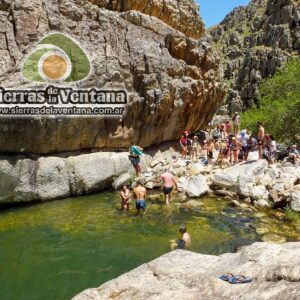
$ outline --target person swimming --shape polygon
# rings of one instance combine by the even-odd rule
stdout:
[[[171,248],[172,250],[177,249],[183,249],[189,247],[191,243],[191,239],[189,233],[188,235],[187,229],[185,225],[181,225],[179,229],[179,233],[181,234],[181,238],[177,240],[171,240]]]

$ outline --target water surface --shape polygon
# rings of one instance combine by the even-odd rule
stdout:
[[[5,210],[0,213],[0,300],[61,300],[69,299],[86,288],[98,286],[102,283],[170,251],[169,240],[177,237],[177,230],[182,223],[186,223],[192,238],[191,251],[209,254],[218,254],[235,250],[237,246],[248,244],[261,240],[259,233],[278,233],[292,240],[299,238],[296,226],[285,223],[270,213],[256,213],[229,207],[227,202],[214,199],[201,199],[203,206],[200,210],[185,210],[174,204],[168,209],[161,202],[152,203],[148,201],[149,209],[146,216],[136,216],[134,206],[128,214],[119,210],[119,197],[115,193],[106,192],[100,194]]]

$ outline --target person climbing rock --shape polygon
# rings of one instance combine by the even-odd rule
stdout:
[[[137,176],[141,175],[142,171],[141,172],[140,161],[140,157],[143,153],[143,148],[142,148],[131,143],[130,150],[129,148],[130,153],[129,155],[129,159],[131,162],[136,172],[136,176]]]

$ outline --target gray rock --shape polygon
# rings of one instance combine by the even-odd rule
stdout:
[[[260,185],[261,186],[254,186],[251,190],[251,197],[253,200],[268,199],[269,197],[269,193],[264,186]]]
[[[254,205],[257,207],[267,208],[271,206],[270,205],[267,201],[263,199],[259,199],[259,200],[254,201]]]
[[[112,184],[112,187],[116,190],[120,189],[122,186],[127,185],[129,184],[131,179],[133,175],[134,174],[126,173],[128,172],[121,174],[120,176],[116,178]]]
[[[276,300],[297,299],[300,286],[300,242],[276,244],[268,243],[255,243],[250,246],[242,247],[238,253],[229,253],[218,256],[200,254],[182,250],[172,251],[117,278],[103,284],[97,289],[89,289],[76,296],[72,300],[102,299],[102,300],[114,298],[119,300],[136,299],[142,300],[155,299],[159,300],[170,299],[178,300],[211,299],[239,299],[248,300],[252,299],[267,300],[272,299]],[[253,283],[244,285],[233,286],[219,279],[220,275],[229,272],[235,274],[242,274],[253,278]]]
[[[190,180],[186,189],[186,193],[188,197],[195,198],[200,197],[206,194],[209,190],[209,186],[207,185],[206,178],[202,175],[196,175],[198,176],[194,177]]]
[[[71,196],[84,194],[102,190],[111,186],[115,177],[127,171],[132,169],[127,153],[116,153],[102,152],[69,157],[68,158],[50,157],[41,157],[36,160],[24,159],[20,159],[15,162],[14,160],[0,160],[0,203],[8,203],[52,200]]]
[[[300,212],[300,191],[293,191],[291,194],[291,208],[296,211]]]

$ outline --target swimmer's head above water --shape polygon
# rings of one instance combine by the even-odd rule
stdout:
[[[185,225],[181,225],[179,229],[179,232],[183,234],[187,231],[186,226]]]

